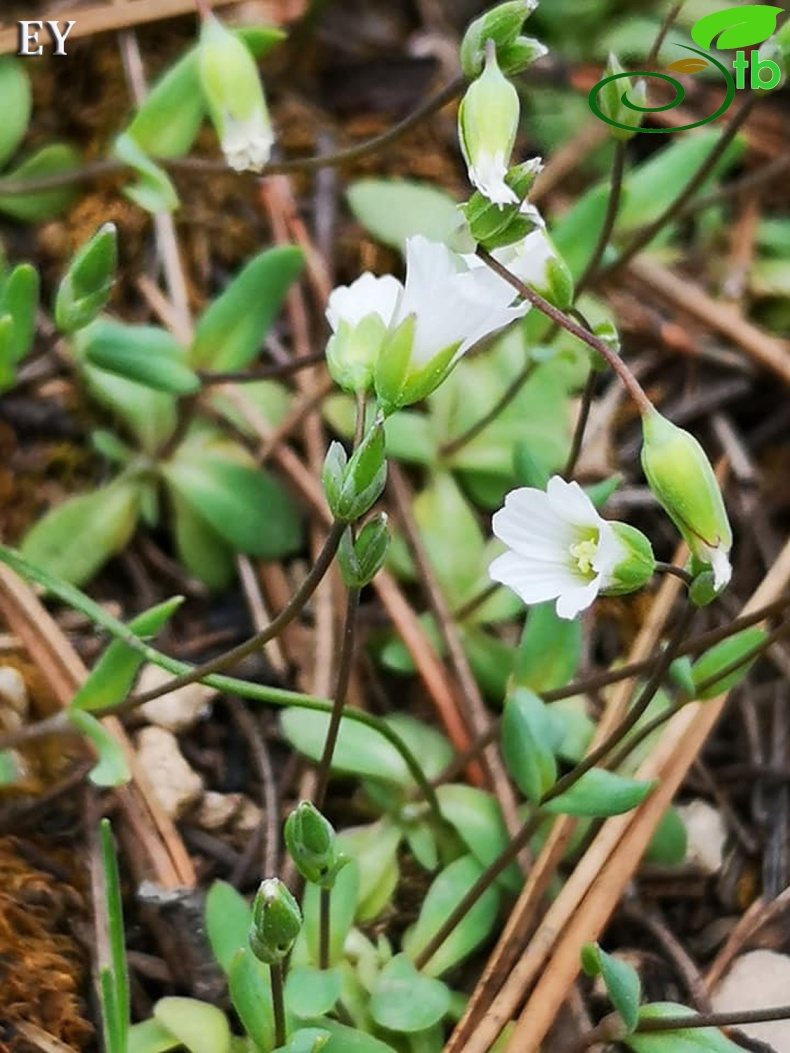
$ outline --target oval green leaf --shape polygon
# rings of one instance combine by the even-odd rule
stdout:
[[[405,954],[398,954],[385,965],[371,994],[370,1010],[373,1018],[377,1024],[392,1031],[410,1033],[422,1031],[441,1021],[448,1011],[450,1004],[450,992],[446,985],[440,981],[420,974]]]
[[[169,996],[159,1000],[154,1007],[154,1018],[167,1030],[177,1037],[190,1053],[230,1053],[231,1043],[231,1031],[225,1014],[219,1009],[207,1003],[192,998]]]
[[[79,195],[76,183],[52,189],[19,193],[3,193],[3,183],[18,185],[65,174],[80,167],[80,158],[75,150],[63,144],[53,144],[43,148],[11,171],[5,173],[0,183],[0,211],[21,222],[36,223],[52,218],[70,207]]]
[[[414,181],[371,178],[357,181],[350,186],[347,192],[349,206],[356,219],[378,240],[402,252],[408,237],[420,234],[433,241],[446,242],[462,223],[456,201],[444,191],[431,185]]]
[[[2,55],[0,59],[0,97],[3,101],[3,119],[0,123],[0,166],[4,165],[20,144],[26,132],[30,117],[32,102],[32,97],[29,79],[21,61],[9,55]]]
[[[518,687],[506,698],[501,729],[501,746],[505,763],[512,777],[525,796],[536,804],[554,784],[557,777],[557,766],[554,752],[557,744],[555,726],[551,719],[548,708],[541,698],[528,688]]]
[[[236,954],[239,950],[247,947],[249,931],[252,921],[252,911],[250,906],[239,892],[227,882],[216,880],[211,886],[206,897],[205,910],[205,921],[207,934],[213,953],[224,972],[228,974]]]
[[[131,775],[121,744],[95,717],[85,711],[70,709],[66,711],[70,724],[91,742],[98,756],[98,762],[89,772],[88,777],[94,785],[102,787],[112,787],[122,785],[130,781]]]
[[[581,776],[567,791],[541,805],[547,811],[552,813],[586,817],[607,817],[627,812],[641,803],[656,785],[656,781],[638,781],[598,768],[592,768]]]

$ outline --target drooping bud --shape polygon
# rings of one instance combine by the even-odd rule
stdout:
[[[290,952],[301,930],[302,924],[302,915],[297,902],[284,883],[277,878],[270,878],[262,881],[253,901],[252,920],[249,935],[250,947],[257,958],[267,964],[273,965],[282,961]]]
[[[501,56],[499,52],[511,46],[516,42],[524,22],[537,6],[538,0],[508,0],[487,11],[470,24],[463,37],[460,49],[461,66],[466,77],[471,80],[481,74],[486,58],[486,43],[490,40],[495,45],[501,65]]]
[[[117,232],[114,223],[105,223],[76,254],[58,288],[54,309],[56,325],[61,332],[70,333],[85,327],[96,318],[108,301],[116,277],[117,259]]]
[[[284,837],[287,848],[300,874],[308,881],[326,889],[333,888],[338,873],[349,860],[338,848],[334,827],[310,801],[301,801],[288,817],[284,829]]]
[[[389,546],[390,536],[387,527],[388,516],[382,512],[366,523],[355,539],[350,529],[346,530],[341,540],[338,551],[338,560],[344,582],[348,588],[361,588],[370,583],[382,566]]]
[[[714,587],[717,593],[726,586],[732,576],[729,555],[732,543],[732,533],[720,489],[711,465],[701,445],[691,434],[671,423],[654,408],[643,415],[643,431],[642,466],[650,488],[685,540],[692,554],[701,565],[711,567]]]
[[[269,160],[274,140],[274,135],[256,64],[248,48],[213,15],[209,14],[204,18],[200,37],[199,58],[200,80],[208,109],[221,143],[221,147],[229,166],[237,171],[260,171]]]
[[[495,205],[502,206],[519,202],[518,197],[505,180],[519,124],[520,104],[517,91],[500,70],[493,42],[487,41],[485,53],[485,66],[482,73],[469,87],[460,105],[458,115],[459,142],[468,170],[471,183]]]

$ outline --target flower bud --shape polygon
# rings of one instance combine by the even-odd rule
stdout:
[[[508,76],[512,76],[523,71],[548,53],[548,48],[538,40],[532,37],[520,36],[511,43],[497,50],[501,71]]]
[[[655,572],[655,560],[650,542],[642,532],[628,524],[612,520],[611,526],[622,547],[627,553],[615,566],[610,573],[611,580],[602,591],[605,595],[620,595],[633,592],[643,587]]]
[[[336,836],[333,826],[311,802],[302,800],[288,816],[284,829],[284,837],[287,848],[300,874],[308,881],[326,889],[331,889],[341,868],[350,860],[338,850]]]
[[[460,206],[473,239],[489,251],[523,240],[530,232],[543,223],[538,211],[525,200],[534,180],[543,167],[541,159],[536,157],[525,163],[509,168],[504,180],[518,198],[518,203],[502,206],[493,205],[480,191],[475,191],[467,203]]]
[[[248,48],[213,15],[209,14],[204,18],[200,37],[199,58],[200,80],[208,109],[221,143],[221,147],[229,166],[237,171],[260,171],[269,160],[274,140],[274,136],[256,64]]]
[[[326,314],[333,331],[326,350],[328,368],[334,380],[347,392],[369,394],[372,390],[375,367],[402,289],[400,282],[388,275],[377,277],[365,272],[350,286],[342,286],[334,289],[330,295]]]
[[[486,45],[485,67],[482,73],[468,88],[459,108],[458,117],[459,141],[468,170],[471,183],[493,203],[499,206],[518,203],[518,197],[505,180],[518,128],[520,109],[518,93],[499,68],[493,43],[489,40]]]
[[[264,963],[272,965],[281,962],[290,952],[302,926],[302,915],[297,902],[286,886],[277,878],[270,878],[262,881],[253,901],[252,920],[249,935],[249,944],[256,957]]]
[[[69,333],[85,327],[96,318],[108,301],[116,277],[117,259],[117,232],[114,224],[106,222],[76,254],[58,288],[54,311],[57,328],[62,332]]]
[[[362,588],[370,582],[382,567],[389,547],[390,537],[387,527],[387,513],[379,513],[364,526],[355,540],[350,529],[346,530],[341,540],[338,552],[338,559],[344,582],[348,588]]]
[[[673,424],[653,408],[643,415],[643,431],[642,466],[650,488],[685,540],[693,556],[702,564],[711,568],[716,593],[725,587],[731,576],[729,554],[732,542],[732,534],[720,489],[707,456],[698,441],[689,433]]]
[[[490,9],[470,24],[463,37],[460,49],[461,66],[466,77],[471,81],[482,73],[486,55],[486,42],[492,40],[498,52],[515,42],[525,21],[537,6],[538,0],[509,0]]]
[[[325,459],[322,478],[326,498],[334,517],[340,522],[352,522],[364,515],[380,495],[386,482],[386,450],[383,421],[377,419],[349,460],[340,442],[332,443]]]
[[[602,81],[607,81],[597,92],[597,103],[604,118],[609,125],[611,137],[620,141],[627,141],[637,134],[643,120],[643,114],[638,108],[646,105],[646,84],[642,79],[633,85],[630,77],[625,76],[625,71],[614,54],[610,53]]]

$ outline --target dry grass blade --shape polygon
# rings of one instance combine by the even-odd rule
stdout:
[[[109,716],[103,722],[121,745],[132,774],[132,782],[115,790],[124,814],[143,850],[131,860],[138,880],[149,879],[166,889],[193,888],[197,880],[190,857],[173,823],[160,807],[147,777],[138,764],[135,752],[120,722]],[[66,707],[87,674],[87,670],[61,630],[25,583],[6,567],[0,567],[0,612],[10,628],[20,639],[60,705]]]

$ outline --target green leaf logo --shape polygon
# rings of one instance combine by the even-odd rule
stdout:
[[[716,44],[717,49],[739,49],[759,44],[768,38],[775,31],[777,18],[783,9],[775,5],[755,4],[712,13],[702,18],[695,23],[691,31],[692,38],[698,46],[709,49],[717,37]]]

